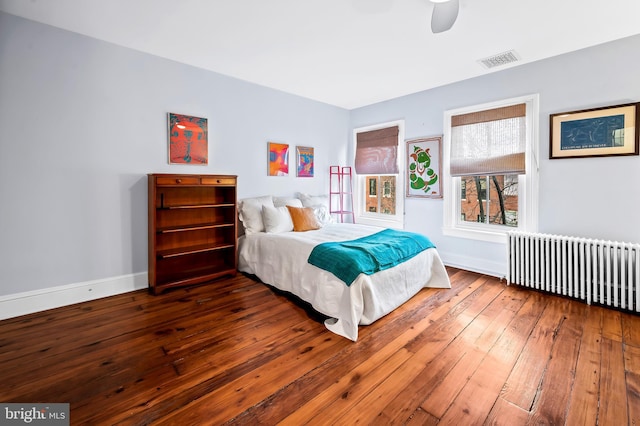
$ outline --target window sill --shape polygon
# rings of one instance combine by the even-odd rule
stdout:
[[[507,234],[511,229],[500,230],[496,229],[479,229],[471,227],[443,227],[443,233],[444,235],[456,237],[476,240],[503,244],[507,244]],[[513,228],[514,230],[518,228]]]
[[[359,216],[355,218],[356,223],[366,225],[397,229],[404,229],[404,223],[402,222],[390,219],[385,219],[375,218],[364,216]]]

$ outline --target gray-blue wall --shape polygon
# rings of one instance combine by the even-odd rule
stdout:
[[[319,194],[328,193],[328,165],[346,163],[349,111],[103,42],[0,12],[0,296],[147,271],[147,235],[146,174],[153,172],[238,174],[239,197],[269,194],[289,195],[297,191]],[[209,126],[209,166],[169,166],[167,159],[167,112],[207,117]],[[267,177],[267,141],[287,142],[294,153],[296,145],[315,147],[316,178],[295,178],[295,154],[290,154],[291,169],[288,177]]]
[[[239,175],[239,196],[328,192],[328,165],[345,164],[351,157],[351,129],[404,118],[406,138],[443,134],[443,111],[533,93],[540,93],[540,174],[539,231],[640,243],[640,228],[637,223],[640,170],[640,157],[548,160],[548,117],[550,113],[630,102],[640,100],[640,36],[533,63],[362,108],[348,111],[8,15],[0,12],[0,296],[147,271],[146,178],[147,172],[226,173]],[[500,245],[442,236],[442,200],[406,199],[406,229],[431,235],[447,263],[501,275],[505,269],[505,247]],[[209,166],[179,166],[167,164],[166,112],[203,116],[209,119]],[[270,141],[316,147],[316,178],[266,177],[266,143]]]
[[[640,35],[617,41],[505,70],[351,111],[351,126],[355,128],[396,119],[405,119],[406,139],[443,134],[443,111],[536,93],[540,94],[539,139],[540,152],[539,210],[539,232],[640,243],[640,226],[637,221],[640,208],[640,160],[639,156],[549,160],[549,114],[640,101]],[[504,245],[480,242],[442,235],[443,213],[443,200],[409,198],[405,200],[406,228],[430,235],[436,243],[445,262],[502,276],[506,269],[506,250]]]

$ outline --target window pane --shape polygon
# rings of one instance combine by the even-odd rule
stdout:
[[[365,190],[365,208],[366,212],[392,215],[396,215],[396,176],[367,176],[366,179],[367,184]]]
[[[461,188],[465,192],[460,194],[460,209],[462,222],[472,222],[496,224],[517,227],[518,223],[518,175],[498,175],[496,176],[473,176],[461,177]]]
[[[378,212],[378,203],[379,205],[378,196],[378,176],[367,176],[366,179],[367,184],[365,190],[366,191],[364,199],[366,204],[364,209],[368,212]]]
[[[486,212],[486,176],[465,176],[461,178],[461,186],[464,190],[464,194],[461,194],[461,202],[460,207],[461,217],[461,221],[466,222],[485,222]]]
[[[518,175],[498,175],[489,177],[491,190],[490,193],[490,214],[489,219],[490,223],[511,226],[517,226],[518,196]]]
[[[396,176],[381,176],[380,179],[382,187],[381,202],[380,209],[380,213],[384,214],[395,215],[396,213]]]

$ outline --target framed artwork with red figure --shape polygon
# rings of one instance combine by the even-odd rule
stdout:
[[[183,164],[208,165],[208,128],[207,119],[203,118],[172,113],[168,113],[169,153],[169,164]]]

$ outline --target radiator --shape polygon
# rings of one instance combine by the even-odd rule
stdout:
[[[509,264],[507,282],[551,293],[581,300],[589,304],[593,303],[640,313],[640,244],[635,244],[537,233],[509,232],[507,248]]]

